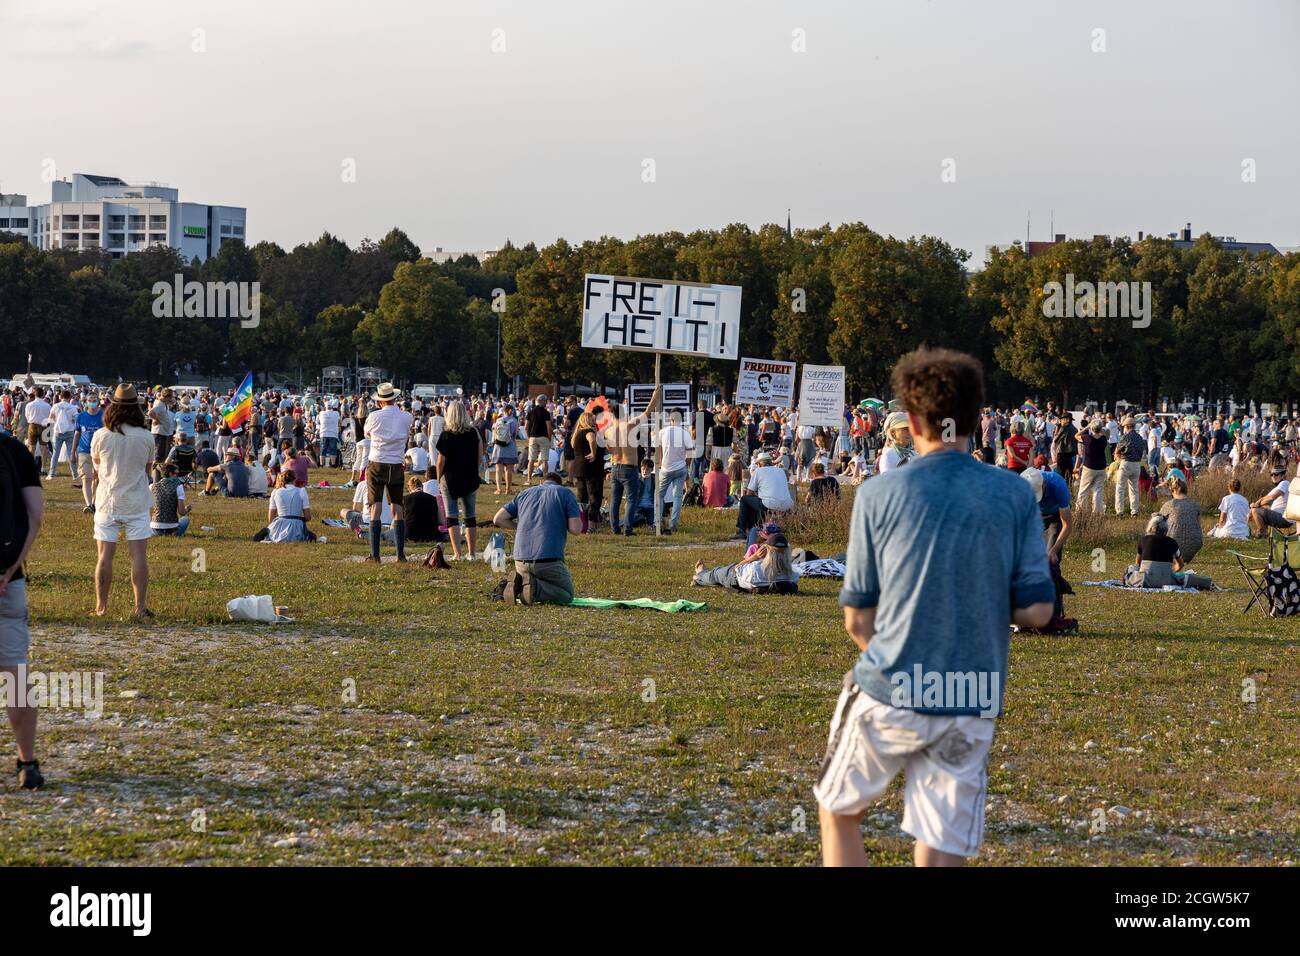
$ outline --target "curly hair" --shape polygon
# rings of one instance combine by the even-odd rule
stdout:
[[[928,438],[938,437],[950,428],[959,436],[971,435],[977,424],[983,400],[983,368],[974,357],[957,351],[922,347],[903,356],[894,368],[891,379],[893,393],[907,411],[924,421]]]

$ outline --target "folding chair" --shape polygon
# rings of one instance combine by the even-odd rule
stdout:
[[[1265,557],[1250,555],[1230,549],[1228,553],[1236,559],[1239,567],[1249,586],[1251,597],[1242,613],[1246,613],[1257,604],[1261,612],[1268,618],[1270,601],[1267,591],[1267,572],[1270,567],[1276,568],[1287,564],[1300,573],[1300,537],[1293,535],[1285,535],[1276,529],[1269,528],[1269,554]]]

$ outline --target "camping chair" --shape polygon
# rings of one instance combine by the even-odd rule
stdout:
[[[1239,567],[1249,586],[1251,598],[1243,610],[1243,615],[1257,604],[1264,615],[1270,617],[1269,609],[1271,604],[1267,589],[1267,572],[1270,567],[1277,568],[1287,565],[1300,573],[1300,538],[1296,535],[1285,535],[1276,529],[1269,528],[1270,551],[1267,557],[1249,555],[1231,549],[1227,551],[1236,559]]]

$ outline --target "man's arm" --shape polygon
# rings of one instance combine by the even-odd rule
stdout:
[[[13,565],[0,572],[0,595],[4,594],[11,579],[29,555],[41,526],[43,518],[43,505],[44,501],[43,490],[38,484],[22,488],[22,495],[28,516],[28,532],[22,549]]]
[[[512,530],[516,529],[517,525],[516,519],[511,516],[505,507],[501,507],[494,516],[493,521],[494,526]],[[579,533],[581,529],[579,522]]]
[[[567,527],[570,534],[578,535],[582,533],[582,522],[580,518],[567,518]]]
[[[866,651],[870,641],[874,634],[875,607],[863,608],[844,607],[844,624],[846,632],[861,651]]]
[[[1061,528],[1049,551],[1049,557],[1057,561],[1063,553],[1064,547],[1070,536],[1072,528],[1072,508],[1060,508],[1059,514],[1061,523]]]
[[[1054,613],[1054,602],[1042,602],[1032,604],[1025,608],[1017,608],[1012,611],[1012,623],[1019,627],[1032,628],[1040,628],[1046,626],[1051,620]]]

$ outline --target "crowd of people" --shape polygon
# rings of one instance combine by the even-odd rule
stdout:
[[[310,470],[348,465],[352,498],[338,518],[369,546],[368,561],[378,563],[387,544],[403,563],[409,542],[449,543],[452,561],[479,561],[477,532],[484,525],[513,532],[513,560],[492,598],[527,605],[572,603],[576,592],[566,556],[568,536],[601,533],[630,538],[643,526],[665,535],[682,530],[692,507],[734,511],[738,560],[713,567],[697,560],[689,583],[758,595],[797,595],[802,566],[781,523],[795,511],[841,500],[844,486],[857,486],[843,559],[844,627],[860,652],[835,708],[825,762],[816,784],[826,864],[863,863],[860,818],[900,771],[906,774],[904,829],[916,838],[915,861],[924,865],[958,864],[977,853],[982,839],[986,763],[1004,686],[1011,630],[1070,634],[1078,623],[1065,616],[1061,564],[1077,509],[1105,514],[1107,482],[1113,482],[1115,515],[1152,510],[1124,583],[1145,589],[1185,583],[1204,538],[1296,532],[1285,512],[1297,445],[1296,422],[1272,417],[1095,413],[982,406],[982,373],[976,360],[954,352],[921,350],[902,359],[893,375],[894,403],[868,401],[848,409],[837,429],[801,423],[796,410],[702,401],[693,409],[665,408],[658,388],[642,410],[615,408],[604,399],[469,397],[422,403],[384,382],[371,394],[334,397],[255,394],[251,416],[232,429],[221,413],[230,396],[180,396],[168,389],[7,394],[0,404],[0,613],[0,669],[15,673],[28,659],[27,605],[23,568],[44,517],[41,483],[59,478],[63,461],[84,499],[98,549],[94,614],[107,614],[116,546],[125,539],[130,556],[134,616],[149,619],[147,541],[188,531],[193,494],[266,499],[266,522],[253,540],[269,543],[313,542]],[[979,701],[899,697],[912,673],[991,675],[992,689]],[[19,785],[41,787],[33,710],[20,707],[8,712],[17,740]],[[1202,480],[1224,485],[1217,523],[1207,529],[1189,487]],[[1248,502],[1240,476],[1252,468],[1274,478],[1270,491]],[[488,483],[506,500],[489,520],[478,519],[477,492]]]

